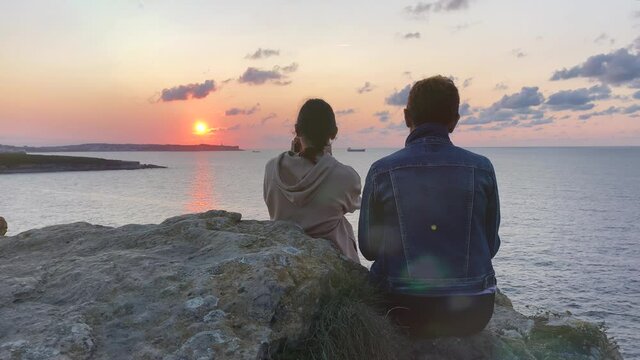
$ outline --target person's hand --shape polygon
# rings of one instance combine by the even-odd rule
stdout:
[[[301,150],[301,145],[300,138],[296,136],[293,139],[291,142],[291,149],[290,151],[294,153],[299,153]]]

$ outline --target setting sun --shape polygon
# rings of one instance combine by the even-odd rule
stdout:
[[[197,121],[194,125],[194,133],[197,135],[204,135],[208,133],[209,129],[208,125],[204,122],[200,121]]]

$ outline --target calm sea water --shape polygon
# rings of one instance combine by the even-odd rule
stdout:
[[[640,358],[640,148],[483,148],[473,150],[489,157],[496,167],[502,205],[502,247],[494,261],[500,288],[509,295],[519,310],[529,314],[545,309],[561,312],[568,310],[581,318],[606,324],[621,346],[626,359]],[[0,175],[0,212],[9,222],[9,236],[31,228],[80,221],[116,226],[132,223],[158,223],[166,218],[184,213],[218,209],[240,212],[246,219],[267,219],[268,215],[262,199],[263,168],[267,160],[276,155],[276,151],[256,152],[175,153],[157,152],[71,154],[139,161],[168,166],[162,170],[118,171]],[[350,153],[337,149],[334,154],[339,160],[354,167],[364,179],[370,163],[394,150],[369,150],[365,153]],[[347,216],[353,225],[357,224],[357,213]]]

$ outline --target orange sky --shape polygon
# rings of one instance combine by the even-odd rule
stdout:
[[[212,143],[237,144],[244,148],[287,148],[298,108],[309,97],[322,97],[337,111],[340,130],[335,146],[401,147],[408,130],[402,128],[402,104],[389,99],[404,99],[398,92],[420,78],[435,74],[453,76],[472,112],[463,118],[453,140],[463,146],[640,145],[640,43],[636,39],[640,21],[638,3],[620,1],[615,7],[599,1],[531,2],[460,0],[454,8],[445,7],[451,0],[434,0],[429,11],[420,10],[415,1],[373,3],[368,1],[303,3],[287,1],[249,1],[232,6],[216,1],[132,1],[94,2],[72,1],[55,4],[30,0],[0,3],[0,144],[23,145],[46,145],[94,142],[135,143]],[[213,130],[205,136],[194,134],[193,124],[201,119]],[[600,73],[589,71],[597,59]]]

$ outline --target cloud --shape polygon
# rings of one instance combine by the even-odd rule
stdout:
[[[180,85],[170,88],[163,89],[158,102],[165,102],[181,100],[196,99],[206,98],[211,92],[215,92],[217,88],[214,80],[207,80],[200,84],[196,83],[184,85]]]
[[[293,63],[290,65],[282,67],[277,66],[272,69],[274,70],[264,70],[253,67],[248,67],[246,71],[239,77],[238,82],[254,85],[261,85],[267,82],[271,82],[278,85],[287,85],[291,83],[286,74],[294,72],[298,69],[298,63]]]
[[[518,49],[513,49],[511,52],[511,54],[517,58],[522,58],[527,56],[527,54],[523,52],[520,48],[516,48]]]
[[[244,57],[247,59],[251,59],[254,60],[266,58],[273,56],[278,56],[280,55],[280,51],[275,49],[269,49],[265,48],[265,49],[260,48],[257,50],[252,54],[248,54]]]
[[[336,116],[344,116],[353,114],[356,112],[355,109],[351,108],[347,109],[344,109],[335,111]]]
[[[370,92],[376,87],[368,81],[367,80],[363,86],[356,89],[356,91],[360,94]]]
[[[629,115],[635,114],[640,111],[640,104],[636,104],[626,107],[619,107],[611,106],[605,110],[592,112],[591,113],[583,114],[578,117],[581,120],[587,120],[593,117],[598,116],[602,116],[618,114]],[[635,116],[630,117],[636,117]]]
[[[415,32],[411,33],[407,33],[403,35],[403,38],[406,39],[419,39],[421,36],[420,32]]]
[[[390,118],[390,112],[388,111],[379,111],[373,114],[373,115],[378,118],[379,121],[382,122],[387,122]]]
[[[550,95],[546,103],[550,108],[557,111],[562,110],[571,110],[573,111],[588,110],[592,109],[595,105],[592,101],[607,99],[611,97],[611,89],[605,85],[596,85],[590,88],[582,88],[574,90],[563,90]]]
[[[599,36],[594,39],[594,43],[598,44],[601,43],[608,43],[611,45],[613,45],[615,43],[615,39],[611,38],[608,34],[604,33],[601,33]]]
[[[494,90],[501,91],[506,90],[510,87],[508,85],[503,82],[499,82],[501,83],[497,83],[494,87]]]
[[[633,95],[632,95],[634,99],[640,100],[640,91],[635,92]]]
[[[297,70],[299,66],[296,62],[293,63],[287,66],[282,67],[281,70],[285,73],[291,73],[297,71]]]
[[[277,117],[277,114],[275,113],[270,113],[270,114],[263,118],[262,118],[260,122],[262,126],[263,125],[266,124],[268,121]]]
[[[470,115],[471,113],[471,109],[470,104],[465,102],[466,103],[462,103],[459,107],[459,113],[461,117],[464,116]]]
[[[470,0],[438,0],[438,1],[427,3],[420,2],[413,6],[408,6],[404,8],[405,12],[413,16],[422,16],[426,15],[430,13],[447,12],[465,9],[468,7]]]
[[[467,88],[468,87],[472,84],[473,78],[466,78],[465,80],[464,78],[463,84],[463,88]]]
[[[514,109],[518,110],[534,106],[540,105],[544,100],[544,96],[540,92],[538,87],[523,87],[520,92],[510,95],[505,95],[497,102],[491,106],[500,109]]]
[[[208,132],[211,133],[221,132],[236,131],[240,129],[242,125],[238,124],[233,126],[225,128],[212,128],[208,129]]]
[[[357,133],[363,134],[367,134],[372,133],[378,130],[378,129],[372,126],[370,127],[364,128],[357,131]]]
[[[411,87],[411,85],[406,85],[404,88],[399,91],[395,91],[385,99],[385,103],[389,105],[396,106],[406,106],[408,100],[409,94]]]
[[[227,116],[246,115],[251,115],[260,110],[260,105],[259,103],[253,106],[254,107],[244,109],[238,108],[235,107],[225,111],[225,115]]]
[[[640,54],[636,53],[630,53],[628,49],[622,48],[609,53],[591,56],[583,63],[568,69],[566,68],[557,71],[552,75],[551,80],[554,81],[581,77],[596,80],[609,85],[620,85],[631,84],[635,81],[640,81]]]
[[[504,96],[489,107],[472,112],[469,106],[463,103],[460,109],[462,119],[460,123],[464,125],[476,125],[492,123],[511,122],[513,126],[517,125],[512,121],[517,121],[532,120],[540,119],[544,117],[544,111],[537,109],[533,109],[544,103],[544,97],[537,87],[523,87],[519,92],[509,95]]]

